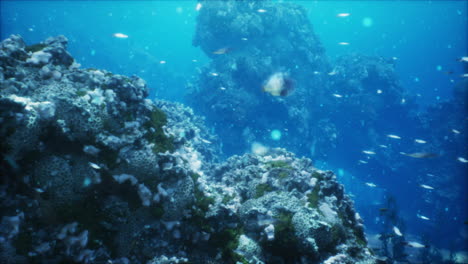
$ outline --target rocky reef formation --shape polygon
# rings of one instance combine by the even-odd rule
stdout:
[[[354,54],[340,56],[330,61],[311,25],[304,8],[294,3],[266,1],[226,1],[201,1],[193,45],[200,47],[212,61],[201,70],[197,82],[192,85],[186,99],[195,110],[206,116],[209,125],[214,126],[228,154],[244,153],[251,145],[259,142],[267,146],[275,147],[282,146],[299,155],[311,156],[315,160],[344,168],[351,173],[361,175],[360,180],[376,182],[378,186],[383,186],[391,192],[407,192],[415,195],[405,205],[407,213],[424,210],[435,218],[443,215],[439,222],[454,221],[455,217],[466,216],[466,197],[461,186],[465,186],[467,142],[466,130],[467,124],[466,115],[467,81],[455,77],[454,98],[425,109],[416,103],[416,95],[401,85],[395,70],[398,59]],[[275,72],[283,72],[296,81],[296,90],[288,97],[273,96],[262,92],[262,84]],[[464,224],[459,221],[451,225],[437,225],[445,230],[454,226],[461,229]],[[420,189],[421,183],[436,187],[432,193]],[[407,157],[409,153],[428,153],[424,158]],[[283,137],[279,140],[271,136],[271,131],[279,131]],[[365,216],[371,218],[378,216],[377,208],[372,208],[373,212]],[[445,214],[448,203],[454,214]],[[431,239],[440,241],[440,235],[434,235]],[[417,201],[423,196],[426,204]],[[468,63],[462,62],[467,72]]]
[[[0,207],[2,212],[0,226],[0,259],[2,263],[282,263],[374,263],[374,258],[367,248],[362,223],[351,202],[332,173],[316,170],[308,159],[299,159],[284,150],[272,149],[261,156],[249,155],[233,157],[221,164],[214,163],[219,155],[219,142],[188,107],[168,102],[148,100],[145,82],[141,78],[116,75],[104,70],[81,69],[66,50],[67,39],[62,36],[48,39],[36,45],[26,46],[20,36],[14,35],[0,43],[0,150],[1,158]]]
[[[210,64],[202,69],[197,83],[193,85],[192,90],[187,97],[188,102],[209,120],[223,140],[224,149],[229,152],[241,153],[250,148],[251,141],[268,141],[269,131],[288,127],[288,146],[302,146],[302,149],[308,149],[308,145],[302,144],[302,139],[310,139],[316,124],[320,122],[314,115],[321,103],[318,99],[322,97],[327,87],[327,73],[331,70],[322,46],[314,33],[305,9],[298,5],[287,3],[279,4],[268,1],[201,1],[202,7],[199,12],[193,44],[200,47],[211,60]],[[270,96],[262,91],[262,83],[276,72],[283,72],[295,80],[295,91],[287,99]]]

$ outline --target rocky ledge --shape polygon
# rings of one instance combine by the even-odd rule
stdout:
[[[281,149],[271,149],[257,155],[233,156],[223,163],[217,163],[220,146],[218,139],[209,133],[201,118],[194,115],[192,110],[180,104],[145,99],[148,94],[145,82],[141,78],[116,75],[104,70],[82,69],[66,50],[67,39],[62,36],[50,38],[39,44],[26,46],[21,37],[14,35],[0,43],[0,174],[0,206],[2,214],[0,225],[0,258],[2,263],[282,263],[375,263],[374,258],[368,248],[361,219],[333,173],[316,170],[310,160],[296,158],[293,154]]]

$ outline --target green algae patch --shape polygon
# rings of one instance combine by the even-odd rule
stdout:
[[[281,160],[276,160],[278,161],[270,161],[265,163],[266,166],[271,169],[276,168],[280,168],[293,169],[289,162]]]
[[[149,142],[154,144],[153,151],[154,153],[167,152],[165,151],[173,152],[175,149],[174,142],[173,144],[174,139],[173,137],[169,137],[164,134],[163,128],[167,123],[167,115],[161,110],[156,108],[151,111],[150,116],[150,120],[143,125],[148,131],[145,136],[145,137]]]
[[[299,251],[299,241],[295,234],[295,229],[292,221],[293,215],[291,212],[284,211],[279,213],[275,218],[276,221],[274,225],[275,229],[275,239],[271,241],[264,241],[261,246],[266,249],[274,255],[279,257],[283,259],[286,263],[290,263],[295,260],[301,255]]]
[[[272,187],[268,184],[264,183],[257,185],[255,191],[255,198],[259,198],[266,194],[267,193],[273,191]]]
[[[319,187],[320,186],[316,185],[311,192],[307,194],[307,200],[309,203],[309,207],[313,208],[317,208],[318,207],[319,199],[320,199],[319,194]]]
[[[35,44],[28,46],[25,47],[25,51],[28,52],[34,52],[32,53],[45,49],[43,48],[47,47],[47,45],[39,43]]]
[[[235,252],[239,244],[239,237],[245,232],[241,226],[236,228],[227,228],[223,230],[212,235],[210,239],[210,243],[218,247],[221,251],[221,256],[224,262],[222,263],[230,263],[234,264],[238,262],[247,263],[244,257]]]

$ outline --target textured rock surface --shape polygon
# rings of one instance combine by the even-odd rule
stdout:
[[[221,164],[214,163],[219,155],[219,144],[216,138],[208,133],[201,120],[190,109],[179,104],[144,99],[147,94],[145,82],[137,77],[118,76],[104,70],[80,69],[66,50],[67,38],[60,36],[33,46],[26,46],[20,36],[12,36],[0,44],[0,108],[1,164],[0,207],[2,214],[0,225],[0,259],[5,263],[296,263],[373,263],[373,258],[366,246],[362,223],[351,202],[332,173],[314,170],[310,160],[297,158],[282,149],[271,150],[262,156],[247,155],[240,157],[236,156]]]

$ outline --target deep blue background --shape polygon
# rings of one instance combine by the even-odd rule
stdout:
[[[187,84],[197,77],[197,69],[209,61],[202,51],[191,45],[197,12],[195,8],[197,1],[114,1],[110,2],[1,1],[1,40],[12,34],[21,34],[28,44],[37,43],[50,36],[65,35],[69,40],[69,51],[83,67],[101,68],[120,74],[140,76],[147,81],[153,97],[183,102]],[[340,55],[353,52],[397,58],[397,71],[403,87],[418,97],[418,103],[423,106],[450,99],[453,85],[460,80],[461,64],[456,59],[467,54],[467,1],[400,1],[396,2],[376,1],[351,1],[347,2],[331,1],[298,2],[306,8],[316,33],[324,45],[331,60]],[[406,186],[393,186],[390,175],[369,174],[343,168],[331,160],[325,164],[316,164],[325,169],[333,169],[352,195],[358,209],[364,217],[369,232],[378,232],[379,214],[375,211],[381,204],[388,187],[397,198],[401,209],[401,215],[407,223],[407,233],[415,236],[431,232],[439,223],[421,221],[416,217],[417,207],[425,215],[433,218],[442,212],[455,223],[466,221],[466,210],[463,215],[452,214],[449,203],[445,212],[434,211],[430,204],[416,198],[423,191],[409,178]],[[441,228],[445,230],[445,241],[462,237],[466,240],[468,236],[466,225],[457,225],[447,222]],[[466,195],[466,178],[448,184],[461,185]],[[370,188],[363,184],[367,181],[378,182],[379,188]],[[114,38],[113,34],[118,32],[128,35],[127,39]],[[467,165],[454,161],[454,166],[466,171]],[[365,19],[372,20],[372,25],[367,27],[362,24]],[[402,127],[392,133],[404,134],[406,129]],[[349,17],[337,17],[337,13],[350,13]],[[424,161],[429,168],[438,166],[432,162]],[[363,157],[350,155],[350,159],[358,160]],[[441,242],[440,247],[451,247],[445,242]],[[350,45],[338,45],[346,41]],[[467,246],[458,244],[459,249]]]

